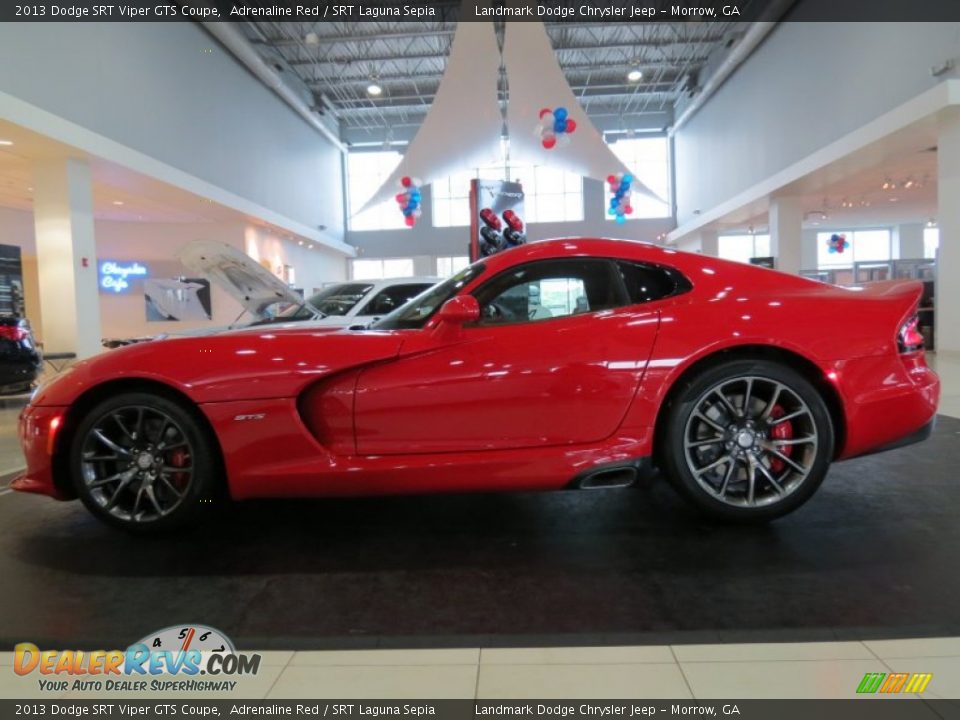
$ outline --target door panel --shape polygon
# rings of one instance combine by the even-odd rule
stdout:
[[[413,334],[405,343],[397,361],[363,370],[358,380],[355,403],[357,449],[360,454],[397,454],[491,450],[594,442],[610,436],[621,423],[641,379],[658,330],[659,311],[635,306],[531,322],[463,328],[452,340],[427,332]]]

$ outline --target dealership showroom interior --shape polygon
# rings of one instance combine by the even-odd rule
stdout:
[[[367,2],[326,20],[283,13],[295,4],[171,5],[177,17],[131,18],[93,16],[91,4],[42,2],[0,10],[0,601],[0,698],[38,700],[183,697],[212,699],[429,698],[845,699],[861,703],[907,696],[913,717],[946,717],[960,690],[960,6],[927,18],[839,17],[829,0],[746,0],[704,16],[673,11],[694,4],[541,2],[530,18],[514,19],[509,3]],[[76,678],[142,679],[95,663],[133,645],[166,662],[173,651],[240,656],[236,677],[202,672],[184,685],[75,685]],[[182,667],[161,664],[154,676],[183,679]]]

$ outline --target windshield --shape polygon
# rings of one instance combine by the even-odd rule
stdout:
[[[274,317],[272,321],[285,321],[307,319],[314,318],[314,308],[324,316],[344,316],[374,287],[372,283],[349,283],[334,285],[324,289],[309,298],[308,304],[288,306]]]
[[[465,286],[485,270],[485,264],[475,264],[465,268],[447,280],[429,289],[411,300],[396,310],[370,326],[374,329],[413,329],[422,327],[443,303],[455,295]]]

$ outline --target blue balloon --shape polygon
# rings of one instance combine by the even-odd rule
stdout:
[[[627,173],[625,173],[621,181],[629,184],[632,180],[633,179],[631,174]]]
[[[828,249],[828,252],[831,253],[831,254],[836,252],[836,248],[832,245],[830,245]]]
[[[559,118],[560,117],[555,116],[554,131],[558,134],[564,133],[566,128],[566,121]]]
[[[615,220],[617,224],[622,224],[626,222],[626,219],[624,215],[617,215]]]
[[[405,208],[403,211],[403,216],[407,217],[411,216],[413,211],[409,208]]]
[[[617,207],[618,203],[618,199],[619,198],[615,197],[611,199],[610,204],[611,208]]]
[[[554,114],[555,120],[561,122],[566,120],[568,116],[568,112],[566,108],[562,107],[555,108]]]
[[[421,193],[417,190],[416,190],[412,192],[410,196],[413,201],[419,201],[421,198]]]
[[[626,192],[630,190],[631,186],[630,182],[626,181],[624,181],[620,186],[623,191]]]
[[[617,215],[618,213],[618,209],[614,206],[610,206],[612,207],[608,210],[608,214],[613,215]]]

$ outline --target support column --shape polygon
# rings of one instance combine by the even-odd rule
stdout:
[[[791,197],[771,198],[769,213],[769,225],[771,241],[771,253],[776,259],[776,269],[785,272],[796,274],[802,269],[802,233],[803,207],[800,199]]]
[[[702,230],[699,232],[700,242],[700,252],[705,255],[719,257],[719,251],[718,232],[715,230]]]
[[[80,359],[91,356],[101,351],[101,332],[93,212],[92,183],[89,164],[83,160],[71,158],[41,162],[35,169],[34,192],[34,214],[37,251],[42,338],[46,352],[75,352]]]
[[[897,259],[922,259],[924,256],[924,245],[923,236],[925,227],[923,223],[910,223],[898,225],[894,229],[894,248],[898,250],[896,255]]]
[[[819,261],[818,258],[817,235],[817,230],[803,230],[801,234],[801,270],[817,270]]]
[[[938,352],[960,352],[960,282],[956,282],[960,274],[960,204],[957,200],[960,196],[960,114],[952,113],[942,119],[939,131],[938,152],[938,210],[937,217],[940,239],[935,297],[936,348]]]

